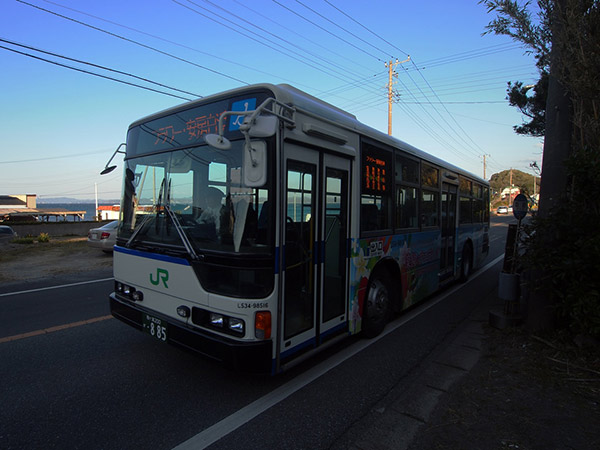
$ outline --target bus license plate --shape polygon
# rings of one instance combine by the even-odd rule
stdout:
[[[167,342],[167,322],[161,319],[152,316],[146,313],[143,313],[143,330],[149,334],[153,337],[163,342]]]

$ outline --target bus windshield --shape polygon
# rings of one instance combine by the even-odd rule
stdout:
[[[233,141],[230,150],[219,150],[206,145],[126,159],[124,190],[121,212],[121,222],[118,236],[130,247],[170,249],[174,251],[186,251],[192,255],[208,251],[253,254],[271,252],[272,214],[269,208],[270,191],[268,182],[262,187],[247,187],[243,180],[243,141]]]

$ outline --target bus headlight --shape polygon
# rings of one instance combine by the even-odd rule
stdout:
[[[224,316],[220,314],[214,313],[210,313],[210,325],[221,328],[223,328],[224,324]]]
[[[187,318],[190,316],[190,308],[184,305],[180,305],[182,306],[177,307],[177,313],[180,317]]]
[[[244,332],[244,321],[236,318],[230,317],[228,321],[228,325],[229,329],[237,333],[243,334]]]

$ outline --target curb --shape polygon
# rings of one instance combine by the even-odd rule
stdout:
[[[484,334],[483,324],[488,322],[490,306],[498,301],[495,288],[459,327],[459,331],[449,343],[444,344],[424,361],[422,368],[411,383],[400,391],[394,387],[378,404],[366,418],[364,427],[361,431],[360,438],[347,447],[351,450],[404,450],[408,449],[422,427],[428,423],[431,416],[443,395],[475,366],[481,357]]]

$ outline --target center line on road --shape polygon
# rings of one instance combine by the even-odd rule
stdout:
[[[36,336],[50,333],[67,329],[81,326],[107,320],[112,318],[112,315],[106,315],[108,316],[103,316],[85,320],[56,326],[48,328],[6,337],[0,339],[0,344]]]
[[[48,290],[82,285],[101,282],[113,280],[114,278],[110,278],[98,279],[68,284],[62,285],[45,287],[41,288],[12,292],[0,294],[0,297],[23,294]]]

